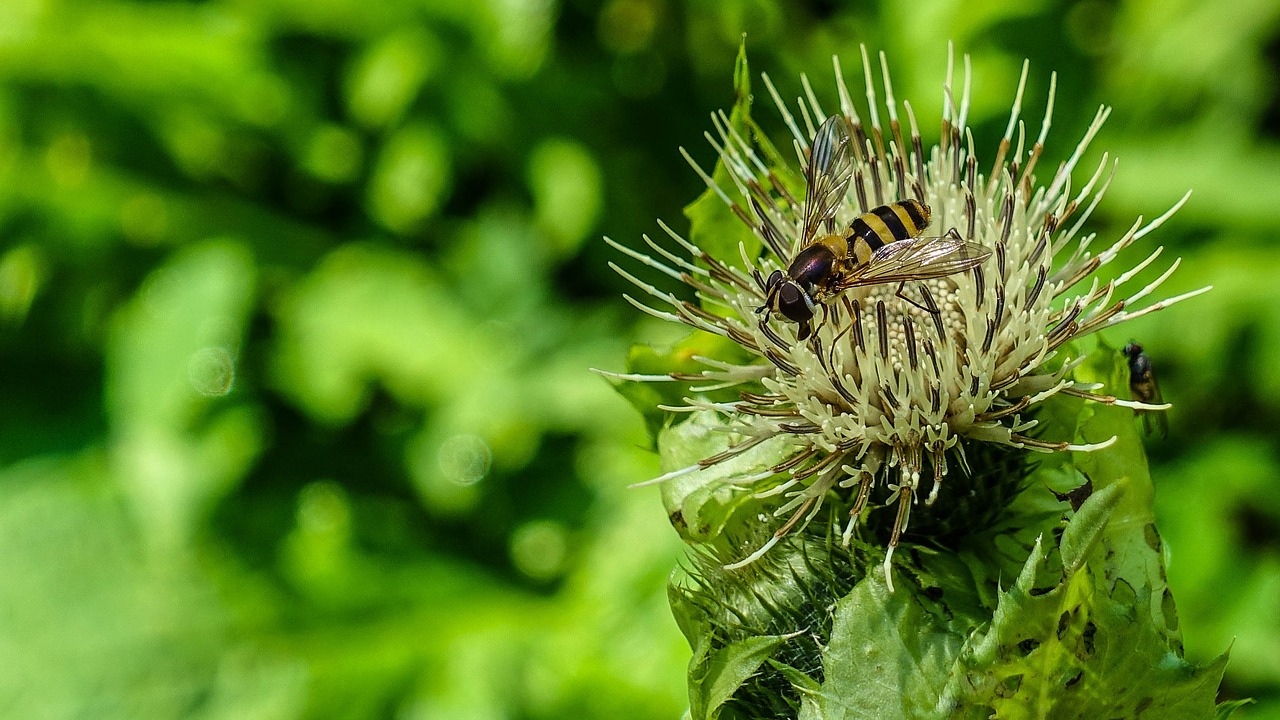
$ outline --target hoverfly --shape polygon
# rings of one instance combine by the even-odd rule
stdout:
[[[1132,341],[1122,349],[1123,355],[1128,359],[1130,392],[1133,399],[1146,404],[1163,404],[1164,402],[1153,368],[1153,364],[1141,345]],[[1144,430],[1149,435],[1153,433],[1153,421],[1160,429],[1162,438],[1168,436],[1168,420],[1163,412],[1135,410],[1135,414],[1142,415]]]
[[[799,325],[797,340],[805,340],[811,333],[810,323],[819,305],[853,287],[898,282],[897,296],[936,314],[936,307],[923,307],[901,294],[906,282],[942,277],[974,268],[991,256],[991,250],[962,239],[954,228],[942,237],[921,236],[930,223],[930,207],[914,198],[879,206],[855,218],[847,227],[837,232],[834,217],[852,179],[854,162],[848,125],[840,114],[829,117],[817,131],[806,169],[807,188],[803,209],[800,250],[790,262],[785,273],[776,269],[765,282],[766,300],[756,313],[774,312]]]

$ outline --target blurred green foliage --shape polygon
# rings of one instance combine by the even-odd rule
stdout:
[[[108,0],[9,0],[0,6],[0,551],[0,711],[5,717],[676,718],[687,704],[683,670],[690,654],[667,609],[665,579],[682,551],[653,493],[623,487],[657,473],[643,419],[586,367],[621,368],[632,337],[663,347],[680,339],[619,301],[603,232],[631,245],[662,216],[682,230],[681,208],[702,190],[675,147],[710,165],[707,112],[732,104],[734,53],[745,30],[754,68],[769,70],[785,96],[797,95],[802,70],[824,96],[833,52],[855,73],[858,42],[887,52],[897,91],[924,118],[937,117],[947,40],[974,56],[976,145],[994,148],[1024,56],[1034,64],[1029,98],[1043,98],[1049,69],[1060,73],[1049,158],[1064,158],[1100,101],[1117,107],[1097,146],[1121,158],[1120,172],[1095,224],[1105,234],[1163,211],[1189,186],[1197,195],[1158,236],[1184,263],[1170,291],[1214,283],[1211,295],[1131,326],[1155,360],[1172,412],[1172,438],[1152,445],[1159,515],[1190,658],[1205,662],[1234,639],[1226,696],[1259,698],[1240,718],[1280,717],[1280,462],[1280,251],[1279,5],[1252,0],[1221,7],[1185,2],[956,3],[790,4],[766,0],[681,4],[658,0],[387,0],[212,0],[191,3]]]

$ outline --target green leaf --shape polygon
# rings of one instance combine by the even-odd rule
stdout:
[[[1078,443],[1115,440],[1105,449],[1048,456],[997,531],[971,536],[953,548],[900,547],[893,563],[896,591],[890,593],[873,553],[855,552],[839,561],[854,564],[852,589],[833,603],[822,599],[811,583],[829,581],[823,576],[763,572],[739,602],[741,576],[706,574],[698,594],[735,607],[715,612],[689,608],[706,627],[681,626],[707,663],[741,627],[732,618],[765,612],[762,636],[772,637],[791,618],[830,612],[829,635],[814,638],[821,651],[821,673],[802,671],[780,658],[770,664],[773,679],[780,673],[792,686],[787,699],[803,718],[829,720],[864,718],[982,718],[1155,717],[1191,720],[1216,717],[1215,697],[1226,665],[1226,655],[1200,667],[1184,660],[1173,599],[1165,580],[1161,542],[1154,524],[1151,483],[1131,410],[1058,397],[1048,404],[1046,433]],[[723,521],[681,530],[688,541],[709,544],[724,538],[737,513],[749,517],[733,483],[734,473],[750,473],[786,450],[762,445],[727,463],[673,479],[664,490],[673,517]],[[685,467],[726,444],[722,433],[713,433],[714,416],[697,416],[663,434],[664,469]],[[1084,380],[1123,382],[1124,359],[1103,347],[1080,372]],[[1083,473],[1095,488],[1074,513],[1066,501],[1054,501],[1048,487],[1078,488]],[[801,592],[771,596],[770,583],[793,577]],[[751,686],[742,697],[778,696],[772,685]],[[812,608],[780,607],[779,603],[814,602]],[[693,685],[709,681],[690,675]]]
[[[398,129],[387,139],[378,156],[367,190],[366,206],[370,215],[386,228],[396,233],[409,234],[420,231],[438,210],[450,191],[453,182],[452,149],[445,134],[438,128],[426,123],[416,122]]]
[[[1256,702],[1252,699],[1246,698],[1222,703],[1218,705],[1216,720],[1226,720],[1234,714],[1236,710]]]
[[[1034,588],[1032,584],[1054,566],[1048,553],[1033,552],[1017,583],[1001,595],[990,628],[975,633],[954,672],[949,692],[960,706],[991,706],[1001,718],[1116,717],[1211,718],[1217,713],[1214,702],[1226,661],[1225,654],[1202,668],[1184,661],[1173,600],[1165,580],[1159,535],[1154,524],[1151,483],[1131,412],[1122,408],[1087,405],[1081,408],[1076,442],[1098,442],[1114,436],[1117,441],[1106,450],[1073,454],[1071,461],[1093,481],[1096,490],[1065,527],[1058,550],[1063,576],[1051,587]],[[1123,375],[1119,354],[1102,348],[1080,372],[1084,379],[1116,383]]]
[[[763,663],[770,658],[774,651],[793,635],[769,635],[751,637],[725,646],[702,657],[695,656],[689,667],[691,714],[694,719],[714,720],[720,713],[721,708],[748,679],[755,674]]]
[[[691,664],[709,653],[712,637],[709,619],[704,610],[694,602],[693,595],[672,581],[668,586],[667,591],[669,603],[674,617],[680,630],[690,644],[693,657]]]
[[[673,525],[687,542],[725,545],[714,542],[723,539],[725,529],[733,523],[739,510],[758,510],[761,503],[754,493],[769,487],[767,479],[744,485],[742,480],[778,463],[791,454],[791,441],[785,437],[777,437],[761,443],[738,456],[664,482],[662,486],[663,501]],[[658,442],[662,469],[669,472],[692,466],[701,460],[723,451],[728,447],[728,435],[721,431],[722,425],[715,413],[703,412],[661,432]],[[758,522],[749,511],[744,522]]]
[[[960,705],[990,705],[1001,718],[1135,717],[1146,711],[1160,718],[1209,718],[1215,716],[1214,700],[1226,661],[1225,654],[1206,667],[1196,668],[1182,659],[1167,643],[1162,630],[1137,617],[1133,603],[1144,595],[1143,588],[1134,588],[1120,578],[1109,595],[1107,578],[1088,566],[1059,586],[1044,594],[1027,593],[1020,586],[1003,595],[993,623],[980,645],[995,649],[991,657],[976,653],[962,658],[955,676],[963,676],[970,691],[954,698]]]
[[[743,119],[748,115],[753,98],[751,94],[749,65],[747,60],[745,46],[745,34],[741,41],[735,63],[733,75],[733,80],[735,99],[733,110],[736,115],[741,108],[743,118],[734,119]]]
[[[817,716],[826,720],[884,720],[932,717],[936,698],[941,695],[951,665],[963,642],[962,636],[950,629],[937,604],[922,600],[911,590],[900,587],[891,594],[880,574],[872,574],[839,603],[835,610],[835,621],[829,646],[822,658],[826,676],[817,703]]]
[[[413,25],[382,37],[375,43],[368,44],[356,60],[346,80],[346,100],[350,113],[366,127],[372,129],[382,128],[400,119],[406,112],[422,86],[440,68],[444,53],[439,39],[419,26]]]
[[[577,251],[598,219],[601,203],[601,189],[602,181],[599,165],[586,148],[573,140],[561,138],[552,138],[541,141],[528,159],[527,180],[533,198],[536,222],[539,229],[549,240],[557,257],[565,257]]]
[[[196,533],[206,513],[241,482],[263,446],[261,420],[249,407],[228,407],[228,401],[237,397],[238,374],[243,370],[238,356],[251,308],[257,270],[246,246],[225,238],[186,247],[149,276],[140,293],[118,312],[107,343],[106,382],[112,428],[111,453],[126,496],[148,537],[172,553],[185,552],[185,542]]]
[[[771,659],[770,664],[780,672],[800,694],[800,706],[798,714],[798,720],[813,720],[822,717],[820,704],[821,692],[821,685],[804,673],[789,666]]]
[[[792,683],[795,688],[801,691],[802,697],[807,696],[814,697],[820,692],[821,686],[808,675],[797,669],[773,659],[770,659],[770,664]]]
[[[1069,575],[1074,573],[1083,564],[1102,536],[1112,513],[1121,497],[1120,484],[1113,484],[1098,492],[1093,493],[1082,505],[1063,533],[1060,546],[1064,571]]]

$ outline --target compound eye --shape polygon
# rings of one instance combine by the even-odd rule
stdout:
[[[805,299],[802,290],[794,283],[787,283],[780,288],[778,305],[781,313],[791,321],[799,323],[805,322],[812,318],[813,313]]]

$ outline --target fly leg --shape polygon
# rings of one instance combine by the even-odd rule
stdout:
[[[836,364],[835,350],[837,344],[843,336],[852,330],[857,319],[855,315],[855,310],[846,296],[841,296],[841,300],[845,307],[849,315],[849,323],[832,338],[832,342],[829,350],[828,363],[828,367],[835,368]]]
[[[900,282],[895,292],[895,296],[904,300],[912,305],[933,315],[938,315],[940,311],[935,302],[930,291],[923,283],[919,285],[922,291],[922,296],[925,302],[924,306],[907,296],[903,292],[907,280]]]

